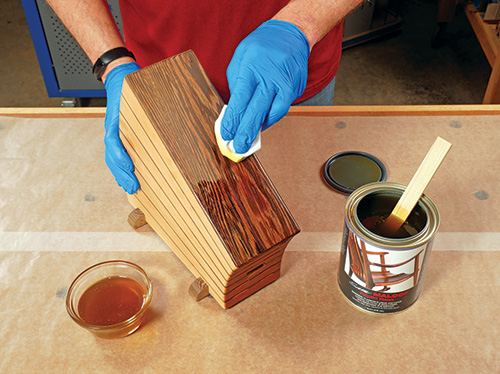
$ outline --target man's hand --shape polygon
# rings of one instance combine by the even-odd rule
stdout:
[[[227,75],[231,96],[221,124],[221,136],[225,141],[234,140],[234,148],[237,153],[245,153],[250,147],[260,130],[264,130],[280,120],[288,111],[292,103],[301,96],[305,89],[307,77],[307,64],[310,51],[310,46],[307,39],[300,29],[291,23],[277,20],[271,20],[264,23],[240,43],[236,50],[227,70]]]
[[[132,194],[136,192],[139,188],[139,183],[133,172],[134,166],[119,137],[119,120],[121,93],[125,76],[140,69],[139,65],[133,62],[115,66],[106,76],[104,84],[106,90],[107,100],[107,106],[105,120],[105,136],[104,140],[105,146],[105,160],[117,182],[127,193]]]

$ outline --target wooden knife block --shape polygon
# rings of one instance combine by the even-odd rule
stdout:
[[[145,215],[145,220],[172,250],[197,279],[197,287],[208,285],[208,292],[224,308],[229,308],[279,278],[282,257],[288,243],[300,230],[257,158],[252,156],[239,163],[234,163],[220,154],[214,134],[214,125],[223,103],[193,52],[188,51],[145,68],[127,76],[123,86],[120,113],[120,137],[135,166],[135,173],[140,183],[140,190],[129,196],[129,201]]]

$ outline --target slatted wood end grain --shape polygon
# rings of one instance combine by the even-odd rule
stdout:
[[[120,137],[134,163],[141,188],[130,200],[134,206],[140,208],[149,224],[172,249],[195,276],[200,277],[208,284],[212,295],[223,307],[254,292],[279,273],[282,252],[291,238],[299,232],[299,228],[257,158],[253,155],[241,163],[234,163],[221,155],[216,143],[213,127],[223,103],[191,50],[143,69],[126,77],[123,88],[120,112]]]

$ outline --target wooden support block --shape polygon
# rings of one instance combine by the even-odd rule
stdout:
[[[128,222],[134,230],[136,230],[145,225],[146,225],[146,218],[144,214],[140,209],[141,208],[136,208],[129,214],[128,218]]]
[[[197,278],[191,285],[189,289],[189,292],[191,296],[195,301],[199,301],[203,299],[209,295],[210,294],[208,285],[204,282],[202,278]]]
[[[128,75],[124,81],[120,111],[120,137],[135,165],[135,173],[140,183],[140,190],[128,198],[131,204],[143,212],[148,223],[173,251],[196,278],[202,278],[210,290],[211,296],[224,308],[228,308],[279,278],[282,255],[291,238],[299,232],[299,228],[255,155],[239,163],[234,163],[221,155],[215,140],[214,125],[223,103],[191,50]]]

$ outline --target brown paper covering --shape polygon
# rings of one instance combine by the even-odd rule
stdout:
[[[500,358],[498,340],[500,321],[495,294],[500,284],[499,201],[500,176],[498,169],[500,134],[496,116],[407,116],[399,117],[290,117],[263,133],[263,148],[257,155],[303,230],[284,253],[281,279],[229,310],[223,311],[211,297],[194,303],[187,290],[194,277],[153,233],[136,233],[126,222],[132,208],[103,162],[102,119],[36,119],[0,117],[0,316],[0,373],[138,372],[191,373],[273,372],[277,373],[372,372],[449,372],[472,373],[490,372]],[[388,181],[407,183],[437,135],[453,143],[452,149],[426,192],[440,209],[442,223],[425,275],[422,294],[416,304],[398,315],[380,316],[360,311],[343,299],[336,282],[345,198],[322,182],[321,165],[334,153],[352,149],[370,152],[382,160],[388,168]],[[74,323],[65,312],[64,298],[68,286],[80,271],[100,261],[117,258],[135,262],[147,271],[154,283],[154,297],[144,325],[127,339],[100,340]]]

